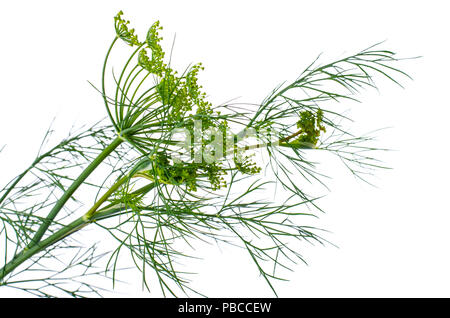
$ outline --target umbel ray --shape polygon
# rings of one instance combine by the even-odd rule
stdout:
[[[399,61],[395,53],[381,48],[378,44],[330,63],[322,63],[319,58],[312,63],[294,80],[278,86],[259,104],[224,104],[216,106],[209,101],[198,79],[203,67],[200,62],[179,72],[173,69],[161,45],[161,25],[156,21],[141,40],[119,12],[114,18],[115,35],[107,51],[101,73],[101,83],[93,86],[99,92],[107,114],[107,119],[74,132],[54,146],[49,146],[51,131],[47,133],[38,154],[30,166],[4,186],[0,193],[0,288],[18,289],[42,297],[61,296],[84,297],[104,293],[103,286],[97,286],[95,277],[106,277],[114,282],[120,279],[120,269],[131,262],[142,274],[142,285],[149,290],[157,285],[165,295],[194,294],[199,292],[192,285],[191,276],[183,267],[183,260],[195,256],[195,250],[188,247],[201,242],[228,243],[244,250],[262,278],[276,295],[275,281],[281,280],[296,263],[304,261],[301,251],[303,244],[326,242],[308,222],[320,209],[316,198],[307,194],[304,186],[310,183],[324,184],[324,179],[308,156],[311,152],[322,151],[338,157],[352,175],[363,180],[374,170],[383,166],[375,157],[371,136],[354,136],[342,126],[350,120],[334,107],[341,101],[358,101],[357,94],[364,88],[376,88],[374,78],[380,77],[399,85],[397,77],[410,77],[395,66]],[[83,234],[87,228],[115,241],[115,248],[107,252]],[[117,46],[126,46],[130,50],[119,72],[112,70],[110,62]],[[98,193],[90,203],[79,200],[86,191]],[[284,195],[273,195],[274,188]]]

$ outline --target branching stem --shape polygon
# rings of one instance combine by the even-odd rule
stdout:
[[[72,232],[76,225],[80,226],[79,220],[85,222],[83,217],[58,231],[46,239],[41,242],[41,240],[59,212],[74,193],[83,183],[92,172],[99,166],[101,162],[113,152],[123,141],[121,138],[117,137],[99,154],[79,176],[64,193],[54,206],[42,223],[27,247],[18,254],[0,270],[0,281],[9,273],[26,260],[28,259],[38,252],[53,244]]]
[[[59,212],[65,204],[79,187],[94,170],[99,166],[101,162],[113,152],[123,141],[122,139],[117,137],[99,154],[71,185],[57,202],[44,221],[38,230],[30,243],[27,248],[28,249],[32,247],[40,241],[51,224]]]
[[[87,219],[83,216],[82,216],[51,235],[47,238],[33,245],[29,248],[25,249],[12,260],[1,269],[0,270],[0,286],[3,279],[10,273],[20,265],[24,262],[32,257],[36,254],[44,250],[50,246],[60,241],[69,235],[80,230],[92,222],[96,221],[96,218]],[[105,210],[98,211],[98,218],[104,219],[113,216],[127,208],[122,207],[120,208],[115,207],[110,208]]]
[[[83,217],[86,220],[88,220],[92,218],[92,217],[97,211],[100,206],[124,183],[129,179],[129,178],[128,174],[120,179],[108,189],[108,191],[98,200],[95,203]]]

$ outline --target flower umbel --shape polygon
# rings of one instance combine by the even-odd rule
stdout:
[[[133,29],[129,29],[128,26],[131,22],[122,18],[123,13],[124,12],[120,11],[119,12],[114,18],[115,24],[115,30],[118,37],[130,45],[131,46],[138,45],[142,44],[138,41],[138,36],[134,34],[135,30]]]

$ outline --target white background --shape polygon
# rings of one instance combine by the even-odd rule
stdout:
[[[384,127],[393,127],[378,134],[379,145],[397,150],[382,154],[381,158],[394,169],[377,173],[376,189],[365,185],[349,176],[341,165],[325,164],[326,172],[334,178],[330,182],[331,191],[320,204],[327,213],[320,216],[320,226],[332,232],[326,237],[339,247],[303,246],[303,252],[310,265],[299,264],[288,277],[291,281],[277,285],[281,297],[450,297],[450,230],[450,210],[448,200],[449,161],[447,124],[449,113],[449,9],[446,1],[170,1],[2,1],[0,5],[0,97],[0,145],[8,144],[0,156],[2,184],[25,167],[35,155],[43,134],[54,117],[63,137],[73,123],[91,122],[105,116],[101,98],[86,81],[99,82],[104,54],[114,34],[112,18],[121,8],[142,37],[153,22],[159,19],[164,27],[165,43],[169,48],[174,34],[176,38],[173,58],[180,67],[199,60],[207,67],[200,79],[212,102],[220,103],[236,97],[245,102],[258,102],[281,81],[292,79],[320,53],[329,61],[346,53],[354,52],[386,39],[384,47],[397,52],[402,57],[423,56],[401,65],[415,80],[403,80],[404,89],[380,81],[380,91],[365,91],[361,97],[363,104],[351,105],[351,115],[359,132],[365,132]],[[245,253],[227,248],[219,250],[213,246],[199,251],[204,260],[190,269],[199,272],[191,285],[211,297],[255,297],[272,295]],[[119,291],[121,296],[155,296],[159,294],[140,293],[138,281],[134,286]]]

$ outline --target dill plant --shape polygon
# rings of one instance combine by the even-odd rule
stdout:
[[[275,294],[274,280],[284,279],[278,275],[279,269],[287,269],[298,261],[304,261],[299,251],[301,242],[325,242],[316,229],[299,223],[305,218],[314,215],[313,210],[320,210],[315,199],[306,193],[302,181],[323,183],[322,176],[308,158],[308,151],[323,151],[336,155],[355,176],[362,179],[375,168],[382,168],[378,160],[372,156],[371,136],[352,136],[341,124],[349,119],[333,109],[333,103],[341,101],[357,101],[356,94],[365,87],[375,87],[373,76],[377,74],[400,85],[395,76],[409,76],[394,66],[398,59],[394,53],[380,48],[379,44],[327,64],[315,60],[294,80],[278,86],[258,105],[233,104],[211,105],[197,80],[203,64],[192,65],[180,73],[173,69],[161,45],[161,27],[158,21],[149,28],[146,39],[140,40],[120,11],[114,18],[115,36],[107,52],[98,89],[107,113],[107,119],[74,132],[55,146],[47,149],[51,130],[45,137],[38,155],[29,167],[5,185],[0,192],[1,252],[0,285],[20,289],[38,296],[68,295],[79,298],[103,291],[85,278],[99,275],[117,279],[120,258],[128,256],[142,273],[143,285],[149,289],[156,281],[165,295],[194,292],[180,264],[189,254],[179,248],[177,242],[212,241],[236,244],[245,249],[260,274]],[[77,244],[76,238],[86,226],[105,230],[117,243],[117,248],[109,253],[99,253],[96,245]],[[109,76],[109,59],[115,47],[124,43],[130,48],[130,53],[120,71]],[[256,198],[262,190],[279,184],[283,194],[281,202]],[[81,189],[94,189],[98,194],[87,210],[77,198]],[[57,266],[50,268],[47,262],[58,258],[61,253],[72,256]],[[267,161],[263,166],[254,155],[257,148]],[[104,172],[104,177],[89,178],[97,169]],[[106,269],[97,268],[102,257],[107,259]],[[157,277],[155,281],[148,280],[149,271]],[[109,82],[114,88],[108,91]]]

